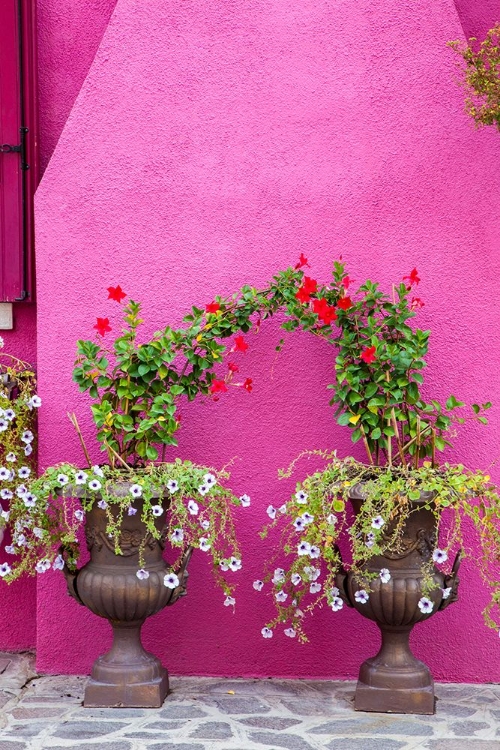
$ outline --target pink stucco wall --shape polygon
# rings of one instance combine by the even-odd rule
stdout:
[[[480,41],[483,40],[488,30],[492,28],[496,23],[500,22],[500,5],[498,0],[455,0],[455,4],[459,15],[464,34],[467,39],[474,37]]]
[[[83,459],[65,412],[75,410],[89,442],[93,434],[88,405],[70,381],[76,338],[89,335],[96,315],[108,315],[104,288],[117,282],[134,298],[143,299],[150,332],[167,322],[177,323],[190,303],[202,304],[247,282],[262,283],[305,251],[318,278],[327,279],[332,259],[343,253],[354,279],[378,278],[387,286],[417,266],[422,277],[419,294],[425,301],[420,324],[434,329],[427,388],[442,398],[452,392],[471,401],[495,400],[500,390],[498,297],[500,289],[500,137],[492,130],[475,131],[463,112],[462,93],[455,84],[455,61],[445,42],[463,34],[453,0],[391,0],[330,3],[325,0],[276,0],[272,3],[229,3],[120,0],[44,177],[37,196],[38,350],[41,396],[41,464]],[[292,485],[278,482],[275,474],[303,448],[336,447],[342,455],[352,450],[347,437],[334,423],[325,386],[332,377],[332,354],[318,341],[294,337],[275,360],[276,326],[272,323],[257,337],[251,336],[247,364],[256,385],[253,394],[231,393],[221,401],[185,407],[180,455],[219,466],[237,454],[232,480],[235,491],[250,493],[253,501],[239,527],[246,552],[235,614],[223,604],[201,556],[193,560],[188,597],[146,623],[145,642],[174,673],[332,677],[354,676],[361,660],[377,649],[376,629],[351,611],[337,615],[323,609],[310,624],[311,645],[303,647],[282,636],[263,641],[259,630],[272,612],[271,602],[251,588],[270,549],[257,535],[269,501],[285,499]],[[428,662],[439,680],[496,681],[500,670],[499,636],[483,628],[480,614],[487,597],[471,564],[464,566],[461,602],[415,631],[414,650]],[[85,672],[110,641],[109,627],[67,597],[61,576],[50,573],[38,579],[38,667],[49,672]],[[467,426],[453,456],[485,469],[499,454],[500,409],[494,406],[490,429]]]

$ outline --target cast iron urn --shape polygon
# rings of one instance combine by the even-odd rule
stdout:
[[[368,598],[355,594],[363,588],[353,573],[341,572],[337,577],[337,586],[344,601],[365,617],[376,622],[381,632],[382,640],[380,651],[361,665],[355,696],[354,709],[364,711],[421,714],[433,714],[435,710],[434,681],[428,667],[414,657],[409,644],[409,637],[414,625],[427,619],[456,600],[459,581],[457,575],[461,553],[457,555],[451,575],[445,575],[432,564],[432,554],[437,544],[436,519],[431,509],[432,493],[421,493],[420,499],[413,503],[413,509],[402,529],[397,549],[389,549],[382,555],[372,557],[365,566],[366,571],[375,574]],[[422,563],[427,564],[436,586],[426,597],[432,604],[431,611],[422,611],[418,604],[424,596]],[[363,486],[357,484],[349,494],[355,512],[359,511],[363,500]],[[384,567],[390,571],[390,580],[383,582],[379,574]],[[391,529],[390,524],[385,534],[389,540]]]
[[[108,620],[113,628],[113,644],[109,652],[97,658],[93,666],[90,678],[85,690],[84,707],[160,707],[169,691],[168,673],[157,658],[142,647],[140,632],[146,618],[173,604],[186,593],[187,567],[192,551],[190,547],[185,555],[180,570],[176,572],[180,583],[174,590],[164,586],[164,577],[172,570],[163,559],[165,531],[158,540],[149,533],[141,519],[142,503],[136,499],[137,514],[131,516],[123,515],[119,544],[122,554],[115,554],[114,541],[106,535],[106,511],[97,507],[98,496],[94,505],[86,515],[85,528],[86,542],[90,555],[90,561],[74,574],[66,566],[63,570],[70,595],[97,615]],[[144,557],[148,578],[137,578],[139,546],[145,538]],[[117,486],[116,494],[128,493],[129,485]],[[161,519],[156,519],[160,531]]]

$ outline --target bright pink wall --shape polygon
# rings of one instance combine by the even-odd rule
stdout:
[[[41,463],[45,466],[58,460],[83,460],[65,411],[75,410],[89,442],[93,436],[88,404],[70,380],[76,338],[89,335],[96,315],[108,315],[105,287],[119,282],[130,296],[144,300],[149,333],[167,322],[178,323],[190,303],[203,304],[246,283],[261,284],[305,251],[317,277],[326,280],[334,257],[342,253],[354,279],[379,278],[387,287],[417,266],[423,279],[418,292],[425,302],[420,325],[434,329],[428,387],[441,398],[452,392],[471,401],[495,400],[500,391],[498,298],[500,289],[500,137],[492,130],[475,131],[463,112],[463,94],[455,83],[455,58],[445,43],[462,35],[453,0],[391,0],[330,3],[325,0],[276,0],[271,3],[120,0],[37,195],[40,390],[45,403],[41,416]],[[145,642],[176,673],[334,677],[354,676],[361,660],[374,652],[378,640],[374,627],[352,612],[335,615],[325,609],[310,622],[311,644],[304,648],[282,636],[263,641],[259,630],[273,611],[270,600],[251,589],[270,547],[256,536],[269,502],[285,500],[293,483],[278,482],[275,474],[303,448],[337,447],[342,455],[352,450],[347,437],[335,424],[324,385],[332,379],[332,356],[319,341],[295,336],[275,360],[276,327],[272,322],[252,343],[246,359],[256,387],[251,395],[233,391],[218,402],[185,407],[180,454],[219,467],[237,454],[232,480],[235,490],[253,496],[240,527],[246,553],[235,614],[223,606],[201,555],[193,560],[188,597],[145,624]],[[487,597],[471,565],[464,566],[462,601],[417,630],[413,643],[440,680],[496,681],[500,667],[497,635],[484,629],[480,616]],[[84,672],[109,643],[109,626],[67,598],[62,577],[51,573],[38,579],[38,667],[49,672]],[[467,426],[454,455],[472,466],[487,467],[499,454],[500,409],[495,405],[490,429]]]
[[[498,0],[455,0],[455,4],[457,9],[465,37],[468,39],[473,36],[482,42],[488,30],[500,21],[500,5]]]

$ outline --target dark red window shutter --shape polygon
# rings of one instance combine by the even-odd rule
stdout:
[[[0,0],[0,301],[11,301],[29,298],[32,286],[33,238],[32,201],[37,179],[36,139],[36,71],[34,13],[34,0]]]

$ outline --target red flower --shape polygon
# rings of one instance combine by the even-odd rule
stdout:
[[[374,362],[376,358],[375,354],[376,348],[375,346],[373,346],[365,348],[361,354],[361,358],[365,363],[370,364]]]
[[[228,365],[228,370],[233,373],[237,373],[239,371],[239,367],[235,364],[231,362],[229,362]]]
[[[295,296],[301,303],[306,303],[310,301],[310,295],[317,291],[317,282],[309,277],[305,276],[302,285],[299,289]]]
[[[110,287],[106,289],[109,293],[108,299],[111,299],[120,303],[127,295],[123,291],[119,285],[115,287]]]
[[[304,255],[305,254],[301,253],[299,260],[295,267],[295,271],[303,267],[310,267],[308,260]]]
[[[225,382],[221,380],[214,380],[211,385],[210,388],[210,392],[212,393],[227,392],[228,389]]]
[[[220,310],[220,304],[214,301],[206,305],[205,311],[206,309],[206,313],[211,313],[213,314]]]
[[[411,301],[411,305],[410,306],[412,310],[422,308],[424,305],[424,303],[421,299],[417,297],[413,297]]]
[[[243,387],[249,392],[253,391],[252,390],[252,380],[251,378],[247,378],[243,384]]]
[[[313,300],[313,311],[317,314],[319,319],[321,320],[327,325],[332,324],[330,323],[338,318],[335,312],[335,308],[333,306],[329,306],[324,298]]]
[[[409,288],[414,284],[418,285],[419,281],[420,283],[420,278],[418,277],[418,273],[416,268],[414,268],[411,272],[409,276],[405,276],[404,275],[403,280],[408,280],[409,284]]]
[[[245,352],[248,350],[249,346],[244,339],[245,338],[241,335],[235,338],[235,344],[231,351],[236,351]]]
[[[352,302],[350,297],[343,297],[338,301],[337,306],[340,309],[345,311],[352,307]]]
[[[101,318],[97,317],[97,323],[94,327],[98,332],[102,336],[104,336],[106,332],[110,332],[112,329],[109,324],[109,318]]]
[[[342,280],[341,282],[344,287],[345,291],[346,290],[350,287],[349,286],[355,281],[348,276],[345,276]]]

